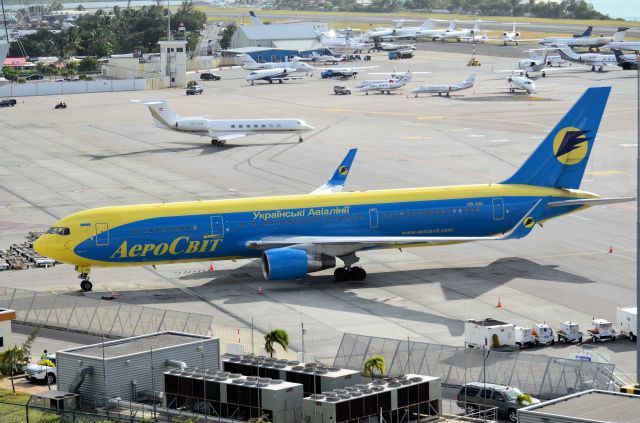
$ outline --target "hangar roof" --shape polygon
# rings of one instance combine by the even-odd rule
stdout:
[[[259,25],[254,25],[240,26],[237,30],[244,32],[245,36],[250,40],[264,40],[268,39],[273,40],[310,39],[317,38],[316,32],[312,24],[304,23],[297,23],[295,24],[281,24]]]

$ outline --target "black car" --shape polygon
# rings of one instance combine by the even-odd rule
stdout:
[[[33,74],[26,77],[25,78],[26,80],[33,81],[42,80],[45,78],[41,75],[35,74]]]
[[[202,73],[200,76],[200,80],[220,80],[221,78],[221,76],[213,73]]]

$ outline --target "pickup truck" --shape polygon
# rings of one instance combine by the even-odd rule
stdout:
[[[336,85],[333,89],[335,95],[349,95],[351,94],[351,90],[345,86],[340,85]]]
[[[28,364],[25,373],[27,380],[33,383],[36,382],[43,382],[49,384],[47,385],[55,384],[57,379],[56,356],[55,354],[46,355],[46,359],[41,359],[35,364]],[[45,361],[50,361],[53,365],[53,366],[45,364]]]

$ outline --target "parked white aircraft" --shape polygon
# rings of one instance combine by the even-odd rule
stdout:
[[[596,71],[596,69],[602,73],[604,66],[617,66],[617,60],[615,54],[587,53],[577,53],[565,44],[556,46],[561,57],[565,60],[578,63],[581,63],[591,67],[591,71]],[[622,58],[631,60],[635,59],[635,54],[629,54],[627,55],[623,55]]]
[[[546,76],[546,72],[542,70],[549,65],[548,58],[548,49],[543,49],[544,53],[541,57],[537,53],[537,49],[529,50],[530,59],[521,59],[518,63],[518,70],[525,73],[525,77],[529,77],[529,72],[537,72],[541,71],[542,78]]]
[[[520,40],[519,38],[521,34],[519,34],[521,33],[516,31],[516,22],[513,22],[513,28],[511,32],[503,32],[503,45],[506,46],[509,42],[513,42],[516,44],[514,45],[519,45]],[[525,25],[529,23],[527,23],[517,23],[520,25]]]
[[[305,63],[298,61],[294,60],[289,62],[265,62],[259,63],[254,60],[249,54],[243,54],[238,56],[240,56],[243,69],[248,70],[273,69],[286,69],[293,68],[299,71],[311,72],[315,69],[313,67]]]
[[[175,131],[193,133],[201,136],[206,135],[211,136],[211,144],[222,147],[229,140],[257,134],[288,133],[294,132],[299,134],[299,142],[303,142],[302,133],[314,130],[314,128],[300,119],[290,118],[248,119],[210,119],[198,116],[190,117],[180,117],[165,100],[131,100],[135,102],[147,105],[157,127]]]
[[[448,98],[451,92],[455,92],[473,87],[476,75],[474,72],[461,83],[449,85],[438,85],[432,84],[419,86],[409,92],[418,98],[418,94],[427,93],[434,94],[436,93],[440,96],[445,93]]]
[[[510,84],[509,89],[510,93],[514,93],[518,90],[524,90],[527,94],[535,92],[535,83],[531,79],[521,76],[513,76],[508,77],[507,80]]]
[[[293,75],[297,73],[305,73],[309,74],[309,72],[314,70],[314,68],[307,64],[302,62],[292,62],[290,67],[281,68],[261,69],[251,71],[250,73],[246,75],[245,80],[249,82],[253,85],[255,81],[260,80],[268,81],[270,84],[274,81],[281,83],[285,80],[302,79],[303,76]]]
[[[320,39],[321,44],[324,48],[328,48],[334,50],[338,50],[361,51],[367,48],[368,44],[366,39],[361,37],[337,36],[333,36],[322,35]]]
[[[488,31],[484,31],[484,32],[481,36],[480,34],[463,37],[461,37],[461,41],[463,41],[469,43],[481,43],[483,44],[484,42],[489,40],[489,38],[487,34]]]
[[[636,41],[614,41],[607,44],[603,47],[611,50],[616,49],[623,50],[636,51],[640,51],[640,42]]]
[[[624,27],[620,27],[614,35],[610,37],[601,36],[593,38],[591,37],[574,37],[570,38],[562,37],[547,37],[541,40],[539,44],[550,45],[559,45],[563,44],[572,47],[588,47],[590,51],[595,48],[597,49],[604,46],[609,43],[623,41],[626,33],[629,28]]]
[[[401,44],[385,42],[374,42],[374,46],[368,50],[370,51],[372,50],[381,51],[379,50],[386,51],[403,50],[407,49],[416,50],[416,46],[412,44]]]
[[[415,39],[421,34],[431,31],[443,31],[441,30],[434,30],[435,25],[438,20],[432,19],[428,19],[423,22],[421,26],[416,26],[408,27],[400,26],[393,29],[391,34],[386,36],[376,37],[382,39]],[[402,21],[400,21],[401,26]]]
[[[449,24],[447,28],[433,29],[422,29],[418,31],[414,34],[414,39],[425,38],[430,38],[435,41],[443,34],[454,31],[455,30],[456,22],[454,21],[449,21]]]
[[[479,21],[474,21],[474,25],[472,29],[468,29],[468,28],[460,30],[448,31],[444,33],[440,34],[439,38],[443,43],[449,39],[455,39],[460,43],[464,38],[468,38],[472,37],[480,32],[479,25]]]
[[[384,80],[366,80],[361,82],[358,86],[359,89],[367,95],[368,95],[369,91],[377,91],[383,94],[386,92],[390,94],[392,90],[396,90],[406,85],[412,78],[411,70],[407,72],[399,78],[392,78]]]
[[[324,54],[320,55],[314,52],[310,57],[294,57],[293,60],[294,61],[311,62],[317,65],[322,65],[331,63],[335,65],[343,59],[342,55],[338,56]]]

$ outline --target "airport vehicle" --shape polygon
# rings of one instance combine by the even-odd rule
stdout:
[[[472,348],[496,349],[502,347],[516,347],[516,326],[512,324],[504,322],[491,318],[487,318],[482,320],[470,319],[465,321],[465,346]]]
[[[553,330],[550,326],[545,323],[538,323],[533,326],[532,335],[534,339],[535,344],[538,345],[542,344],[545,345],[554,345],[555,341]]]
[[[349,95],[351,94],[351,90],[345,86],[341,85],[336,85],[333,87],[333,91],[335,95]]]
[[[526,403],[519,406],[518,397],[523,394],[518,388],[509,386],[489,383],[477,382],[469,382],[462,386],[456,397],[456,402],[457,406],[465,410],[465,415],[472,415],[478,411],[485,408],[497,407],[499,414],[506,415],[510,422],[517,422],[517,409],[526,406],[540,403],[540,400],[532,397],[530,404]]]
[[[15,99],[4,99],[0,100],[0,107],[12,107],[16,105],[17,104],[17,100]]]
[[[583,337],[583,333],[579,329],[579,324],[574,322],[566,321],[561,323],[559,328],[557,332],[558,343],[574,342],[578,343],[582,343]]]
[[[355,78],[360,71],[368,69],[376,68],[378,66],[364,66],[360,67],[351,66],[347,67],[340,67],[328,68],[324,69],[321,73],[321,78],[324,79],[335,78],[344,79]]]
[[[388,58],[391,60],[403,59],[412,58],[414,54],[414,50],[412,49],[402,49],[398,50],[388,51]]]
[[[608,340],[615,342],[616,337],[616,333],[612,323],[604,319],[597,319],[593,318],[591,325],[591,328],[587,330],[588,333],[591,337],[592,342],[595,343],[599,341]]]
[[[56,354],[46,355],[46,359],[38,361],[39,362],[34,364],[32,363],[27,365],[25,373],[26,379],[30,382],[46,382],[48,385],[55,384],[57,379]],[[43,364],[49,362],[51,362],[54,366]]]
[[[316,69],[305,62],[294,60],[287,62],[266,62],[258,63],[248,54],[239,55],[244,70],[264,70],[269,69],[292,70],[306,72],[312,72]]]
[[[298,133],[300,142],[304,141],[301,134],[315,129],[302,120],[293,118],[231,119],[210,119],[198,116],[186,117],[179,116],[164,99],[143,101],[133,100],[133,102],[140,103],[147,105],[157,127],[174,131],[191,133],[202,136],[207,135],[211,137],[211,144],[218,146],[223,146],[230,140],[258,134],[289,133]]]
[[[526,92],[527,94],[534,93],[536,88],[534,81],[526,77],[522,76],[517,76],[513,75],[506,78],[509,83],[509,93],[516,93],[517,90],[521,90]]]
[[[407,71],[405,74],[398,78],[394,77],[390,78],[386,80],[366,80],[360,83],[358,87],[363,92],[368,95],[370,91],[377,91],[383,94],[385,93],[390,94],[392,90],[396,90],[406,85],[412,78],[411,71]]]
[[[517,346],[521,349],[532,347],[535,345],[535,340],[532,334],[532,328],[529,328],[517,326],[515,328],[515,342]]]
[[[215,80],[216,81],[221,79],[221,76],[217,74],[206,72],[201,74],[200,75],[200,80],[207,81],[211,80]]]
[[[633,198],[604,198],[579,189],[610,92],[610,87],[590,87],[578,100],[516,172],[501,183],[456,186],[313,194],[105,207],[77,212],[56,221],[49,230],[35,241],[34,249],[43,256],[74,265],[82,280],[82,289],[92,289],[88,277],[92,267],[133,266],[240,258],[259,258],[265,279],[295,279],[320,270],[334,268],[337,257],[344,263],[333,271],[336,281],[363,280],[367,271],[355,266],[362,251],[384,248],[403,248],[477,241],[499,241],[526,237],[539,223],[592,206],[629,201]],[[348,174],[350,166],[344,165],[338,172]]]
[[[599,72],[603,71],[604,66],[611,66],[618,63],[618,59],[615,54],[587,53],[577,53],[565,44],[555,46],[559,52],[562,59],[572,62],[581,63],[591,67],[591,71],[596,71],[596,67]],[[629,55],[622,55],[621,60],[634,60],[636,56],[631,54]]]
[[[198,85],[194,85],[189,87],[186,89],[186,94],[189,95],[202,94],[204,90],[204,88]]]
[[[569,38],[565,37],[547,37],[541,40],[539,44],[548,45],[565,45],[569,47],[588,47],[590,51],[604,46],[612,42],[623,41],[626,33],[629,28],[623,27],[619,27],[612,37],[599,36],[594,38],[582,36]]]
[[[471,88],[474,83],[476,74],[472,73],[461,83],[449,85],[423,85],[411,90],[410,93],[417,97],[418,97],[418,94],[426,93],[433,94],[437,93],[440,96],[445,93],[448,98],[451,92],[455,92]]]
[[[467,62],[467,66],[481,66],[481,62],[474,56]]]
[[[56,109],[66,109],[67,107],[66,103],[63,101],[62,101],[58,103],[53,107]]]
[[[639,62],[638,58],[634,59],[629,59],[625,57],[621,50],[616,49],[612,49],[613,52],[616,59],[617,65],[624,70],[638,70]]]
[[[613,41],[603,47],[612,50],[616,49],[621,50],[640,51],[640,41]]]
[[[637,307],[627,307],[623,308],[619,307],[616,313],[616,321],[618,330],[620,334],[629,337],[630,340],[635,342],[637,339]]]

